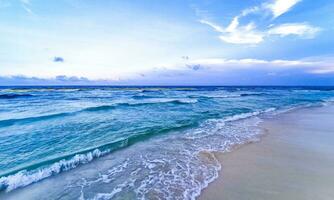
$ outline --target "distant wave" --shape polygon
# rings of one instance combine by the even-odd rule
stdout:
[[[221,98],[233,98],[240,97],[240,95],[238,94],[230,94],[228,95],[190,95],[186,97],[191,98],[197,98],[206,99]]]
[[[250,96],[263,96],[268,94],[264,93],[246,93],[236,94],[230,93],[232,94],[224,94],[218,95],[220,94],[212,95],[189,95],[188,98],[205,98],[203,99],[207,98],[208,99],[215,98],[219,99],[220,98],[234,98]]]
[[[155,89],[142,89],[141,92],[144,93],[152,93],[161,92],[163,92],[161,91],[165,89],[157,88]]]
[[[0,89],[0,91],[9,92],[13,92],[17,93],[24,92],[51,92],[56,91],[63,92],[67,92],[80,91],[80,89],[72,88],[16,88],[18,89],[12,88],[14,89]]]
[[[197,101],[185,99],[168,99],[160,98],[162,99],[157,98],[151,101],[143,102],[125,103],[119,103],[112,105],[104,105],[95,107],[91,107],[83,109],[82,111],[100,111],[114,109],[122,107],[135,107],[148,105],[161,104],[187,104],[196,103]]]
[[[216,99],[223,98],[236,98],[240,97],[255,96],[263,96],[268,94],[266,93],[245,93],[237,94],[232,93],[228,94],[223,94],[207,95],[189,95],[188,98],[209,98],[207,99],[215,98],[213,99],[218,98]]]
[[[32,97],[35,95],[27,94],[0,94],[0,99],[7,99],[22,98],[28,97]]]
[[[245,96],[260,96],[267,95],[267,93],[243,93],[239,95],[242,97]]]
[[[72,112],[65,112],[46,115],[32,117],[20,118],[1,120],[0,121],[0,127],[5,127],[13,125],[17,123],[29,123],[37,121],[45,120],[63,117],[70,116],[81,113],[88,112],[106,111],[109,110],[116,109],[124,107],[135,107],[148,105],[161,104],[173,104],[175,105],[190,104],[198,102],[196,100],[186,99],[156,99],[153,101],[144,102],[124,103],[118,103],[111,105],[104,105],[85,108],[84,109]]]
[[[156,96],[141,95],[135,95],[131,97],[134,99],[138,99],[139,100],[144,99],[157,98]]]
[[[14,119],[0,120],[0,127],[4,127],[13,125],[17,123],[29,123],[37,121],[45,120],[55,118],[61,117],[68,116],[75,114],[77,112],[70,112],[66,113],[66,112],[64,113],[59,113],[47,115],[33,117],[19,118]]]

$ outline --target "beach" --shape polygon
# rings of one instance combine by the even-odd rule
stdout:
[[[218,178],[203,190],[199,199],[204,200],[215,200],[220,199],[227,200],[272,199],[270,200],[281,199],[306,200],[330,200],[334,198],[334,125],[334,105],[321,107],[311,108],[306,108],[288,112],[266,120],[260,125],[266,132],[261,141],[242,146],[240,148],[228,153],[215,153],[222,165],[222,169]]]

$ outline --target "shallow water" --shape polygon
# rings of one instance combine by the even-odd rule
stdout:
[[[0,93],[0,196],[16,199],[21,194],[28,195],[32,199],[185,199],[192,199],[199,195],[201,190],[217,176],[220,166],[211,151],[227,151],[235,145],[242,144],[258,139],[260,131],[256,126],[263,117],[273,115],[278,112],[303,106],[322,105],[334,98],[334,88],[258,87],[111,87],[2,87]]]

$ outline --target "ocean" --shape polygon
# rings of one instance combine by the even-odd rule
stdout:
[[[334,100],[334,87],[236,87],[163,87],[133,86],[129,87],[91,86],[50,86],[0,87],[0,199],[15,198],[16,194],[25,194],[25,199],[195,199],[205,187],[217,177],[221,166],[212,152],[229,152],[236,146],[259,140],[263,132],[257,125],[263,120],[284,112],[303,107],[318,106],[325,106]]]

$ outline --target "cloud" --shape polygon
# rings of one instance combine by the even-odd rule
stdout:
[[[220,33],[219,39],[224,42],[234,44],[247,44],[249,45],[258,44],[262,42],[267,38],[273,35],[279,35],[282,37],[284,37],[292,35],[310,39],[315,37],[320,30],[320,28],[312,26],[306,23],[291,23],[279,24],[273,27],[272,26],[272,19],[266,22],[271,24],[265,28],[259,29],[256,26],[256,18],[251,18],[251,20],[245,17],[249,16],[247,15],[258,13],[261,17],[261,21],[266,15],[266,11],[270,11],[274,19],[282,15],[287,12],[296,4],[302,0],[276,0],[271,3],[264,3],[258,6],[251,7],[246,9],[242,10],[240,15],[235,16],[231,21],[227,27],[223,27],[211,21],[203,19],[198,22],[209,26],[215,30],[215,31]],[[240,23],[242,17],[244,25]],[[265,24],[265,20],[261,22]]]
[[[316,74],[330,74],[334,73],[334,65],[332,66],[327,68],[321,69],[314,69],[310,71],[311,73]]]
[[[260,12],[264,13],[267,11],[269,11],[273,17],[274,19],[282,15],[292,9],[292,7],[296,5],[298,3],[302,1],[300,0],[271,0],[270,4],[269,2],[262,3],[261,5],[245,9],[242,11],[240,16],[246,16],[250,14],[256,13],[260,13]]]
[[[224,28],[212,22],[210,22],[206,20],[200,20],[200,23],[205,24],[210,26],[216,31],[223,34],[219,35],[219,39],[225,42],[235,44],[257,44],[263,41],[264,35],[264,34],[255,30],[256,26],[252,23],[250,23],[244,26],[239,26],[239,21],[238,17],[235,17],[231,22],[227,28]]]
[[[205,69],[199,64],[187,64],[186,66],[190,69],[194,71],[199,71],[197,70]]]
[[[247,25],[243,26],[239,26],[239,21],[238,17],[235,17],[230,24],[225,30],[226,34],[219,36],[220,39],[228,43],[239,44],[256,44],[262,42],[263,40],[264,35],[261,33],[255,30],[256,28],[254,24],[255,23],[248,23]]]
[[[24,4],[29,5],[31,3],[30,0],[19,0]]]
[[[114,84],[114,82],[110,80],[92,80],[85,77],[70,76],[62,75],[57,76],[53,78],[49,78],[31,77],[19,75],[16,75],[12,76],[0,76],[0,85],[103,85]]]
[[[141,85],[334,85],[334,59],[328,58],[321,58],[315,59],[307,58],[299,60],[271,60],[255,59],[251,58],[247,59],[233,59],[212,58],[208,59],[202,59],[190,60],[184,64],[180,63],[175,66],[163,66],[150,71],[145,72],[145,76],[140,76],[131,79],[126,83]]]
[[[170,66],[165,66],[158,68],[154,70],[159,72],[164,71],[202,71],[226,71],[244,69],[251,69],[272,70],[276,70],[297,69],[306,73],[334,73],[334,57],[313,57],[311,58],[305,58],[297,60],[290,60],[280,59],[270,60],[249,58],[239,59],[210,58],[206,59],[199,59],[189,60],[185,63],[181,63]],[[182,69],[182,65],[184,66]]]
[[[262,5],[263,8],[268,9],[272,12],[273,17],[276,18],[282,15],[287,12],[295,5],[302,0],[274,0],[274,2],[272,3],[267,3]]]
[[[0,85],[303,85],[307,84],[312,85],[334,85],[334,57],[320,57],[316,58],[306,58],[298,60],[269,60],[249,58],[245,59],[228,59],[220,58],[198,59],[190,59],[185,62],[177,64],[173,66],[165,66],[157,67],[153,69],[139,72],[134,76],[120,80],[95,80],[83,77],[61,75],[51,78],[46,78],[19,76],[0,76]]]
[[[91,81],[87,78],[85,77],[69,76],[63,75],[59,75],[55,77],[56,82],[57,81],[68,82],[88,82]]]
[[[190,63],[194,65],[196,65],[194,64],[210,67],[220,67],[218,68],[222,70],[224,69],[239,68],[243,68],[262,67],[269,66],[272,67],[268,69],[290,67],[306,67],[310,66],[319,65],[319,61],[294,60],[270,60],[254,59],[250,58],[246,59],[228,59],[214,58],[212,59],[204,59],[194,60]]]
[[[329,74],[334,75],[334,57],[320,57],[318,58],[306,58],[298,60],[284,60],[282,59],[278,60],[274,60],[252,59],[253,58],[245,59],[223,59],[219,58],[205,59],[194,60],[189,62],[188,65],[194,66],[196,65],[201,66],[201,69],[206,70],[221,71],[219,72],[240,70],[253,71],[259,70],[262,71],[269,71],[269,73],[276,71],[280,71],[295,70],[301,73],[312,74]]]
[[[60,57],[54,57],[53,62],[59,62],[63,63],[65,61],[64,58]]]
[[[33,11],[30,9],[31,3],[31,1],[29,0],[20,0],[22,6],[25,11],[31,15],[35,15]]]
[[[277,26],[270,29],[269,28],[268,34],[275,35],[279,35],[283,37],[286,36],[291,35],[295,35],[300,36],[306,38],[314,38],[316,34],[320,31],[320,28],[316,27],[314,27],[306,23],[288,23],[286,24],[282,24]]]

